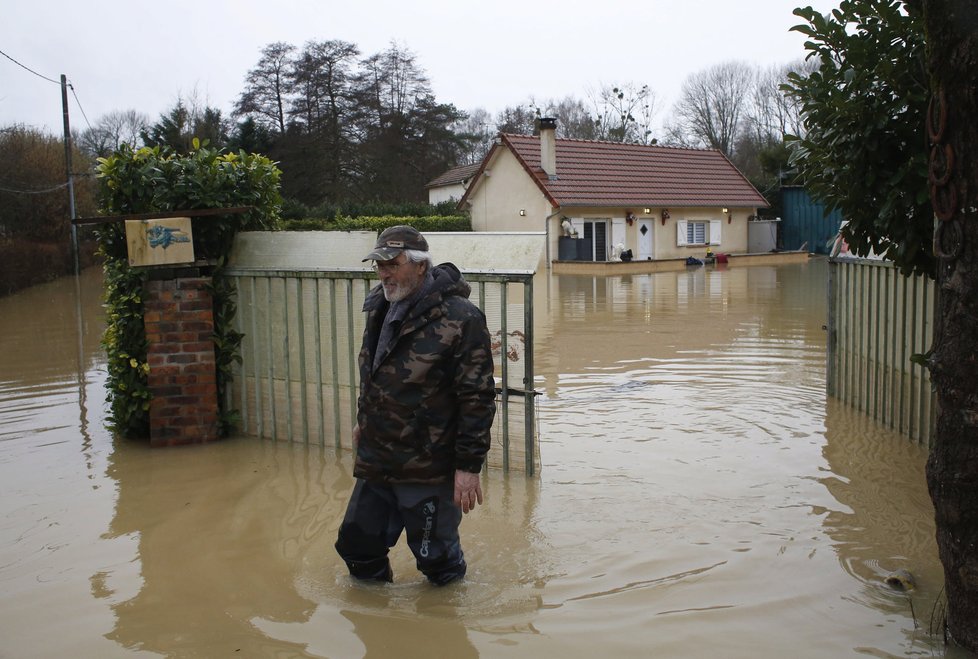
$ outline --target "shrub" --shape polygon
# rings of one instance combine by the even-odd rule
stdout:
[[[253,210],[240,214],[207,217],[193,223],[195,255],[213,264],[215,337],[219,405],[224,406],[226,388],[230,383],[231,365],[236,359],[242,335],[232,330],[235,292],[220,276],[237,230],[276,229],[279,215],[279,169],[264,156],[243,153],[224,153],[203,147],[194,139],[194,149],[189,155],[177,155],[167,147],[133,149],[126,144],[108,158],[100,159],[97,171],[102,211],[106,214],[132,214],[165,211],[251,206]],[[103,344],[107,352],[109,373],[107,399],[111,405],[110,421],[118,433],[128,436],[147,436],[149,432],[149,393],[147,383],[147,345],[141,316],[145,271],[129,266],[123,223],[100,225],[96,232],[104,259],[107,323]],[[221,407],[222,428],[226,432],[236,413]]]
[[[308,218],[282,221],[282,228],[291,231],[361,231],[365,230],[374,231],[378,233],[391,226],[406,224],[413,226],[421,232],[440,231],[471,231],[471,222],[469,217],[460,215],[438,216],[400,216],[387,215],[375,217],[347,217],[341,216],[331,220],[316,218]]]

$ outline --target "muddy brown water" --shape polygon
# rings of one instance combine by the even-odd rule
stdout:
[[[695,270],[618,278],[554,277],[548,281],[537,352],[542,469],[538,479],[492,471],[485,478],[486,503],[463,522],[463,543],[471,569],[464,583],[436,590],[421,579],[402,540],[393,553],[395,584],[369,587],[351,583],[331,546],[352,482],[350,454],[241,437],[206,446],[151,450],[139,442],[117,440],[106,430],[99,272],[91,271],[0,300],[0,657],[646,657],[963,657],[930,631],[940,624],[942,579],[934,538],[933,513],[923,480],[926,451],[824,395],[824,262],[799,265]],[[883,577],[901,567],[914,572],[919,586],[908,595],[885,586]]]

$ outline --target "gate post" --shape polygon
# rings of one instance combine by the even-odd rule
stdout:
[[[153,270],[145,286],[144,325],[147,339],[148,385],[152,397],[149,409],[151,446],[167,446],[208,442],[218,439],[220,435],[216,364],[213,338],[214,328],[212,295],[210,291],[211,277],[202,275],[199,268]]]
[[[827,296],[826,315],[826,386],[828,396],[838,397],[839,388],[837,380],[838,373],[837,356],[837,340],[838,334],[837,321],[837,306],[839,293],[837,280],[839,267],[834,257],[829,257],[828,262]]]

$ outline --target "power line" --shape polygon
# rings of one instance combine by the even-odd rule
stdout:
[[[67,182],[49,188],[36,190],[20,190],[0,187],[0,192],[3,192],[17,194],[44,194],[56,191],[64,188],[68,186]]]
[[[75,99],[77,105],[90,130],[94,130],[83,108],[72,84],[68,81],[67,85],[71,90],[72,94]]]
[[[37,72],[18,61],[6,53],[0,50],[0,55],[2,55],[17,65],[38,77],[49,82],[60,85],[60,82],[47,77]]]

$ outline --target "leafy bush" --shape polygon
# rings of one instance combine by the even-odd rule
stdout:
[[[808,58],[817,60],[819,67],[808,74],[792,71],[782,89],[798,102],[808,131],[804,136],[788,136],[792,164],[797,166],[806,189],[829,210],[839,209],[847,222],[842,232],[852,252],[863,257],[873,251],[895,262],[905,276],[914,273],[933,277],[936,271],[933,250],[933,209],[929,198],[928,157],[923,138],[929,92],[924,63],[925,45],[922,14],[909,3],[880,0],[848,0],[826,16],[808,6],[792,12],[807,22],[791,28],[807,37]]]
[[[235,412],[223,408],[226,388],[230,381],[232,361],[236,361],[242,335],[232,330],[235,291],[220,276],[236,232],[243,230],[270,230],[278,226],[280,203],[278,167],[264,156],[244,153],[222,153],[194,141],[194,149],[189,155],[178,155],[167,147],[133,149],[126,144],[108,158],[99,159],[97,173],[102,212],[108,215],[247,206],[253,207],[246,213],[195,218],[193,222],[194,254],[212,264],[216,357],[219,400],[223,429],[226,433]],[[126,436],[149,436],[149,405],[147,345],[143,323],[143,302],[146,271],[129,266],[123,223],[101,224],[96,232],[104,262],[107,328],[102,341],[107,353],[109,377],[107,399],[111,404],[110,420],[116,431]]]

